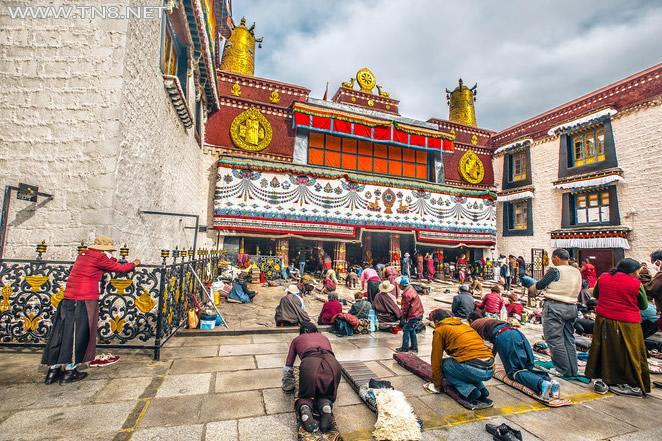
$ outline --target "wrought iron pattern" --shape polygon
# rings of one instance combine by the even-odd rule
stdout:
[[[30,261],[1,262],[0,267],[0,343],[13,342],[31,344],[45,342],[54,315],[55,309],[63,297],[65,283],[72,265],[67,262],[48,262],[36,260]]]
[[[200,254],[196,260],[182,256],[181,261],[168,265],[139,267],[135,272],[127,274],[107,273],[102,277],[97,341],[100,346],[150,348],[157,352],[161,345],[175,332],[186,323],[186,313],[190,305],[199,306],[200,299],[206,300],[203,289],[192,274],[194,270],[201,281],[209,281],[217,274],[219,255],[206,252]],[[46,344],[57,306],[63,300],[66,283],[73,263],[38,260],[0,260],[0,346],[42,346]]]

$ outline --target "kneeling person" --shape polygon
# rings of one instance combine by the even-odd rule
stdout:
[[[294,391],[293,368],[296,357],[299,356],[301,360],[299,371],[299,392],[295,407],[301,421],[306,431],[311,432],[321,431],[326,433],[331,429],[333,416],[332,411],[333,404],[336,400],[337,390],[341,377],[341,367],[335,357],[330,343],[327,337],[318,332],[317,327],[313,324],[308,322],[303,324],[300,329],[300,335],[292,340],[283,372],[283,391]],[[317,410],[320,415],[319,424],[314,418],[313,409]]]
[[[491,378],[493,374],[494,359],[492,353],[478,334],[472,327],[462,322],[460,318],[452,317],[448,311],[437,309],[430,314],[430,320],[435,323],[435,330],[433,336],[431,362],[433,384],[438,391],[445,390],[451,387],[457,390],[464,400],[474,405],[482,404],[491,405],[492,401],[488,398],[489,392],[483,383]],[[443,358],[444,351],[448,354],[448,358]]]
[[[558,382],[551,379],[547,373],[535,370],[534,357],[531,346],[523,333],[506,322],[488,318],[481,318],[477,313],[468,317],[473,329],[485,340],[493,344],[493,351],[498,353],[507,375],[510,379],[522,384],[540,395],[547,400],[555,399],[560,397],[560,387]]]

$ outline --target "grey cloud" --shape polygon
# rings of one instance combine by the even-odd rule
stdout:
[[[265,37],[265,45],[257,52],[256,75],[302,85],[311,89],[313,96],[321,96],[328,80],[331,93],[362,66],[372,69],[381,85],[401,102],[400,113],[417,118],[448,117],[443,88],[455,86],[459,77],[470,83],[479,82],[477,114],[480,127],[502,129],[597,88],[658,63],[662,58],[662,8],[659,2],[616,0],[592,1],[466,1],[400,0],[352,1],[236,0],[233,5],[236,20],[243,15],[257,22],[256,31]]]

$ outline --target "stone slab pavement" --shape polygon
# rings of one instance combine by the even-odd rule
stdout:
[[[0,440],[91,440],[296,441],[292,396],[284,394],[280,388],[281,369],[289,343],[295,333],[229,336],[174,337],[167,344],[160,361],[153,361],[148,353],[124,350],[115,351],[123,357],[117,364],[102,368],[89,368],[87,380],[71,385],[42,385],[44,369],[38,365],[40,357],[37,352],[0,351]],[[443,395],[430,395],[422,388],[423,382],[392,362],[393,349],[400,345],[400,336],[379,333],[345,338],[329,336],[339,360],[365,360],[372,369],[404,393],[425,425],[424,440],[492,440],[483,428],[486,422],[507,423],[522,430],[525,440],[661,440],[662,391],[658,388],[647,399],[595,395],[589,386],[562,381],[562,393],[577,402],[573,407],[549,409],[520,393],[494,380],[487,383],[496,407],[471,413]],[[370,440],[376,418],[343,379],[334,411],[343,435],[347,441]],[[420,340],[421,355],[429,360],[432,333],[429,328]],[[526,326],[525,331],[535,339],[539,330],[534,326]]]

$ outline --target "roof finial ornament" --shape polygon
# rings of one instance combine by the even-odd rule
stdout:
[[[247,76],[254,76],[254,69],[255,45],[258,44],[258,48],[262,48],[263,37],[255,37],[255,22],[248,29],[246,26],[246,18],[242,17],[238,26],[232,22],[234,27],[230,36],[226,43],[221,62],[220,69],[224,71],[241,74]]]
[[[445,89],[446,91],[447,102],[449,106],[449,120],[455,122],[475,127],[477,125],[476,120],[474,102],[476,101],[477,89],[477,82],[473,87],[469,88],[464,84],[463,80],[459,78],[457,87],[452,91]]]

